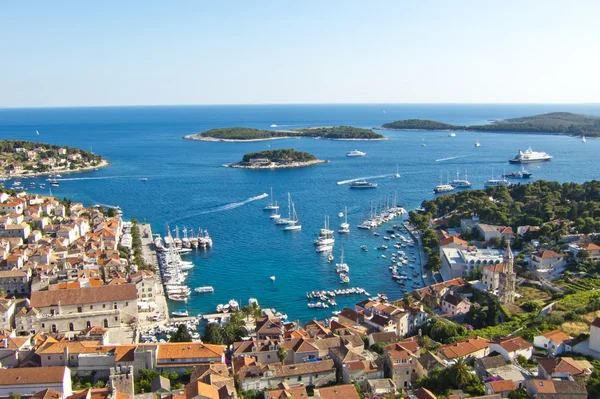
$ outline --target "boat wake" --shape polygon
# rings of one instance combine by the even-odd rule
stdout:
[[[237,208],[249,203],[255,201],[265,198],[269,196],[267,193],[263,193],[263,194],[253,197],[247,199],[243,201],[239,202],[232,203],[221,206],[214,209],[200,212],[199,214],[204,214],[218,212],[225,211]]]
[[[449,160],[458,159],[467,157],[467,155],[460,155],[462,156],[457,156],[445,158],[443,158],[435,160],[435,162],[441,162]]]
[[[394,174],[386,174],[384,175],[372,176],[356,178],[337,182],[338,185],[348,184],[357,181],[365,180],[370,179],[376,179],[381,178],[392,177],[396,175]]]
[[[136,179],[147,177],[145,176],[104,176],[100,177],[90,177],[68,178],[58,178],[54,180],[61,181],[73,181],[90,180],[94,180],[115,179],[129,179],[127,178]]]

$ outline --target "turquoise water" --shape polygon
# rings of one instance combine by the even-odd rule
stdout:
[[[173,226],[208,229],[214,241],[214,249],[188,256],[197,265],[189,274],[189,286],[212,285],[216,291],[212,296],[193,296],[187,307],[191,313],[212,312],[216,305],[234,298],[245,305],[250,297],[256,297],[263,306],[274,307],[301,321],[329,316],[331,310],[308,309],[305,297],[306,291],[340,288],[335,266],[316,253],[312,243],[327,214],[336,230],[340,221],[336,215],[347,205],[352,231],[348,237],[336,237],[335,254],[337,258],[343,245],[350,269],[351,286],[365,287],[371,294],[385,291],[391,298],[403,296],[400,287],[390,277],[388,260],[381,259],[375,248],[384,241],[356,227],[373,203],[397,191],[400,204],[411,210],[434,195],[431,190],[439,183],[441,171],[453,178],[457,171],[467,169],[469,180],[479,189],[490,175],[519,169],[506,161],[519,150],[531,146],[555,156],[551,162],[528,167],[536,179],[580,182],[597,178],[600,167],[596,161],[600,148],[600,140],[591,139],[585,144],[575,138],[561,136],[458,132],[457,137],[449,138],[447,132],[382,132],[390,140],[373,142],[332,141],[303,139],[245,143],[216,143],[184,141],[181,136],[215,127],[240,126],[267,128],[272,124],[287,127],[346,124],[361,127],[373,127],[389,121],[408,118],[425,118],[460,124],[483,123],[491,119],[522,116],[558,110],[600,115],[600,105],[380,105],[230,106],[87,108],[55,109],[0,109],[0,138],[35,140],[78,147],[102,154],[112,165],[101,170],[65,176],[53,194],[87,204],[120,205],[128,219],[134,217],[152,224],[154,231],[163,234],[166,222]],[[315,154],[318,158],[331,160],[329,164],[294,170],[254,171],[224,168],[222,164],[237,161],[247,152],[268,148],[293,148]],[[270,200],[247,201],[269,191],[271,186],[280,200],[291,191],[303,226],[302,231],[286,233],[272,223],[262,209]],[[398,164],[402,178],[389,177],[374,179],[380,186],[375,190],[352,190],[335,182],[362,177],[395,174]],[[346,158],[345,153],[354,149],[366,151],[366,158]],[[338,308],[355,303],[358,297],[338,298]],[[369,252],[359,250],[364,243],[369,246]],[[473,147],[476,140],[481,141],[481,148]],[[277,276],[274,284],[269,279],[270,275]],[[385,235],[384,226],[378,230]],[[427,145],[421,148],[423,138]]]

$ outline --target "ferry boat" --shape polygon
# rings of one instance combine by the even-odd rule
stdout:
[[[189,315],[189,311],[188,313],[187,309],[179,309],[179,310],[171,312],[171,315],[174,317],[188,317]]]
[[[544,152],[534,152],[530,146],[526,151],[519,150],[519,153],[513,158],[509,159],[509,163],[528,163],[548,161],[553,157]]]
[[[372,183],[365,181],[356,181],[349,184],[350,188],[362,189],[367,188],[377,188],[377,183]]]
[[[457,169],[457,175],[456,179],[452,180],[448,184],[455,188],[467,188],[471,187],[471,183],[467,180],[467,173],[465,169],[465,174],[464,179],[460,179],[459,176],[459,172]]]
[[[512,178],[521,179],[530,178],[532,175],[533,174],[524,169],[521,170],[521,171],[506,173],[503,176],[506,178]]]
[[[193,290],[197,293],[214,293],[214,288],[211,286],[200,286],[202,287],[197,287]]]
[[[356,150],[354,150],[347,153],[347,157],[356,157],[365,156],[366,154],[367,153]]]

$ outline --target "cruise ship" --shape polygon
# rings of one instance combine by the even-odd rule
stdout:
[[[377,184],[376,183],[372,183],[365,181],[358,181],[350,183],[350,188],[377,188]]]
[[[354,157],[365,156],[366,154],[367,153],[356,150],[354,150],[347,153],[348,158],[349,157]]]
[[[553,157],[544,152],[535,152],[530,147],[525,151],[519,150],[519,153],[513,158],[509,159],[509,163],[528,163],[548,161]]]

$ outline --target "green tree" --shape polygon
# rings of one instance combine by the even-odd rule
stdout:
[[[177,329],[177,330],[172,336],[170,340],[170,342],[191,342],[192,338],[190,333],[186,325],[184,324],[180,324]]]
[[[218,324],[214,323],[210,323],[206,325],[203,338],[203,342],[210,344],[222,345],[224,342],[222,334],[222,328]]]
[[[17,393],[12,393],[14,394],[9,395],[9,399],[21,399],[22,396],[21,395]]]
[[[508,398],[509,399],[529,399],[529,397],[525,389],[521,388],[518,389],[513,391],[509,393]]]
[[[473,377],[469,370],[467,365],[463,359],[458,359],[455,364],[449,367],[449,374],[450,378],[456,385],[460,387],[464,387],[468,385],[471,381]]]
[[[281,346],[278,348],[277,355],[278,358],[281,363],[284,363],[285,359],[287,358],[288,352],[285,347]]]
[[[425,268],[432,271],[437,272],[440,270],[441,266],[441,260],[440,256],[438,252],[434,252],[430,254],[426,264],[425,263]]]
[[[494,248],[499,248],[501,244],[501,242],[500,238],[496,237],[493,237],[488,240],[488,246]]]

